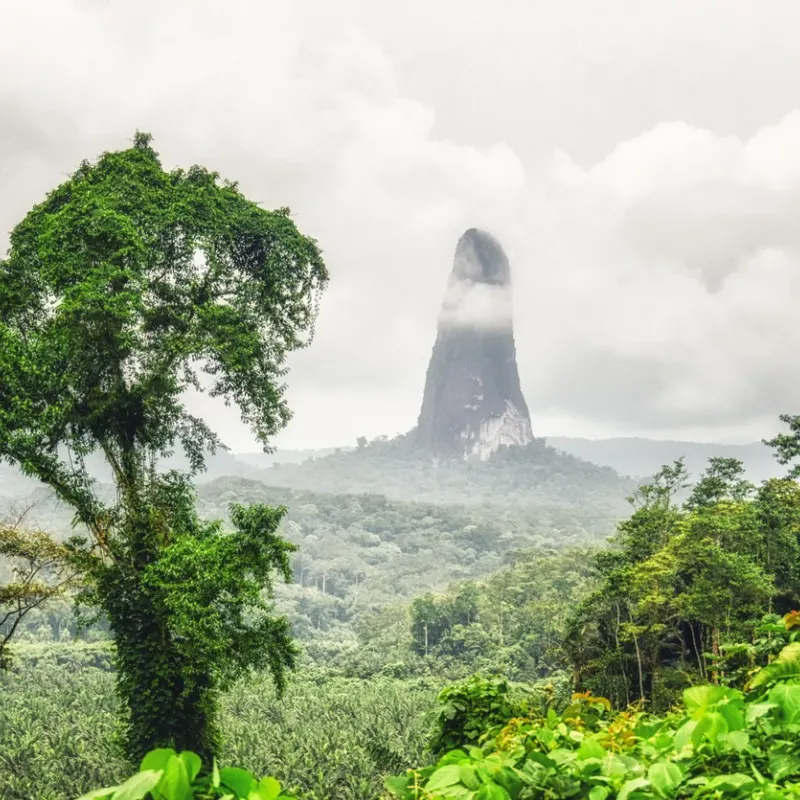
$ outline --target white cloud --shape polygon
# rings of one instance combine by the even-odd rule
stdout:
[[[545,159],[529,156],[515,132],[486,141],[490,113],[473,108],[474,125],[453,130],[453,112],[442,121],[433,106],[403,92],[412,74],[388,33],[356,2],[273,4],[231,0],[227,3],[147,0],[131,6],[93,1],[0,4],[0,31],[13,31],[0,50],[0,229],[6,230],[83,158],[123,145],[137,127],[152,132],[167,166],[200,162],[217,169],[266,206],[291,205],[300,227],[320,240],[332,274],[314,345],[294,358],[289,384],[295,419],[279,443],[301,446],[347,443],[360,434],[396,433],[415,423],[438,314],[458,235],[472,225],[495,231],[511,260],[519,365],[537,433],[687,433],[702,437],[771,434],[777,412],[800,410],[800,381],[793,375],[798,336],[793,301],[799,289],[797,214],[800,209],[800,110],[750,136],[723,135],[688,122],[663,122],[631,136],[629,122],[603,118],[584,138],[606,141],[614,129],[617,145],[592,165],[568,154],[576,105],[592,108],[596,91],[564,99],[563,146]],[[591,25],[582,23],[562,51],[541,31],[530,60],[541,67],[542,95],[518,93],[519,70],[525,67],[520,30],[509,39],[507,56],[493,73],[478,32],[460,15],[452,25],[465,38],[430,84],[459,67],[472,76],[480,64],[484,81],[447,86],[440,105],[451,109],[494,88],[494,108],[535,117],[559,85],[571,89],[569,48],[591,52]],[[636,15],[628,28],[611,24],[592,55],[605,65],[626,40],[638,58],[647,59],[661,28],[670,43],[684,28],[676,23],[661,27]],[[250,441],[231,411],[202,399],[238,450]],[[447,20],[437,11],[419,35],[422,63],[430,64],[430,38]],[[485,33],[498,56],[505,51],[494,18]],[[747,30],[737,16],[731,38],[741,51]],[[411,37],[415,28],[404,18],[397,30]],[[551,141],[554,121],[540,119]],[[649,32],[634,48],[638,25]],[[681,19],[696,6],[679,4]],[[564,17],[553,29],[572,31]]]
[[[577,319],[564,345],[552,353],[559,362],[533,379],[533,368],[526,369],[526,388],[534,384],[532,404],[556,404],[572,413],[604,420],[618,428],[672,431],[696,427],[772,425],[764,433],[772,431],[777,413],[800,407],[800,382],[793,376],[795,356],[800,340],[793,304],[800,291],[800,239],[795,222],[800,205],[800,177],[795,166],[800,155],[800,115],[793,113],[744,142],[680,124],[664,124],[618,146],[606,159],[584,171],[559,153],[553,179],[563,187],[552,211],[562,232],[580,236],[581,222],[586,221],[580,245],[561,240],[557,257],[565,268],[565,278],[551,282],[555,307],[539,334],[559,316]],[[575,383],[576,375],[583,375],[583,391]],[[617,380],[617,390],[607,387],[608,380]]]

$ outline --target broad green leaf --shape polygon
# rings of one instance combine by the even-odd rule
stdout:
[[[787,777],[800,774],[800,755],[794,753],[776,749],[769,753],[769,759],[770,771],[774,780],[779,781]]]
[[[195,779],[201,770],[202,762],[198,755],[190,751],[182,751],[179,757],[185,764],[190,783]]]
[[[427,791],[431,792],[435,790],[460,783],[460,776],[461,766],[454,764],[450,764],[439,768],[432,774],[426,786]]]
[[[698,710],[707,708],[712,704],[720,699],[717,690],[719,688],[709,685],[702,685],[700,686],[693,686],[686,689],[683,695],[685,708],[691,713]]]
[[[719,775],[712,778],[708,781],[707,786],[716,790],[740,792],[758,786],[750,776],[738,773],[728,775]]]
[[[438,762],[438,766],[443,766],[448,764],[459,763],[469,759],[467,755],[461,748],[447,752]],[[483,753],[478,749],[478,759],[483,759]]]
[[[761,703],[756,703],[748,704],[746,708],[746,719],[748,724],[752,724],[756,720],[764,716],[777,707],[772,703],[763,702]]]
[[[149,793],[159,782],[163,774],[163,770],[149,770],[139,772],[120,785],[113,795],[111,800],[142,800],[147,797]]]
[[[462,784],[468,788],[473,790],[478,789],[481,783],[474,767],[467,764],[459,766],[459,779]]]
[[[787,797],[795,796],[795,799],[798,795],[798,784],[794,784],[790,786],[786,785],[787,790],[792,791],[792,795],[788,795],[784,792],[775,787],[767,787],[762,790],[761,800],[787,800]]]
[[[724,718],[727,724],[728,730],[733,731],[740,730],[744,727],[745,721],[742,711],[738,704],[734,703],[724,703],[718,706],[718,711]]]
[[[475,794],[475,800],[511,800],[511,797],[507,791],[500,785],[493,783],[482,784],[479,790]]]
[[[618,756],[608,753],[601,763],[601,773],[604,777],[611,778],[618,778],[626,775],[629,771],[629,765]]]
[[[733,730],[722,736],[721,740],[732,749],[738,752],[742,752],[748,746],[750,738],[747,732],[740,730]]]
[[[460,784],[456,784],[451,786],[442,788],[436,792],[435,797],[444,800],[473,800],[477,793]]]
[[[186,800],[192,796],[192,792],[186,766],[180,757],[173,755],[168,762],[158,785],[158,791],[164,796],[165,800]]]
[[[110,800],[114,793],[119,787],[112,787],[94,790],[81,796],[78,800]]]
[[[543,754],[534,751],[530,753],[528,757],[529,761],[535,762],[548,769],[555,769],[559,764],[552,758]]]
[[[256,789],[251,790],[250,797],[254,800],[277,800],[281,792],[281,787],[279,782],[273,777],[265,777],[260,780]]]
[[[140,766],[141,772],[152,770],[160,771],[165,769],[170,760],[177,752],[171,748],[160,748],[150,751],[142,760]]]
[[[669,762],[658,762],[650,766],[647,777],[655,790],[663,797],[668,798],[673,797],[683,778],[683,774],[680,768],[676,764]]]
[[[775,661],[762,669],[751,679],[749,686],[755,688],[776,682],[800,677],[800,642],[793,642],[782,649]]]
[[[519,776],[515,770],[507,766],[503,766],[494,776],[496,782],[504,788],[510,795],[515,796],[519,793],[521,786],[521,781]]]
[[[650,786],[650,782],[645,778],[637,778],[625,782],[621,788],[617,796],[617,800],[624,800],[639,790]]]
[[[719,736],[729,731],[726,719],[720,712],[712,711],[706,711],[699,719],[697,725],[692,733],[692,741],[696,748],[705,736],[712,744],[716,744]]]
[[[220,770],[220,778],[221,784],[232,790],[236,793],[237,797],[244,798],[248,797],[253,786],[254,780],[252,774],[243,769],[232,767],[227,767]]]
[[[577,752],[578,758],[583,760],[588,759],[602,759],[606,757],[609,752],[595,739],[586,738],[582,743]]]
[[[794,723],[800,721],[800,684],[792,683],[779,683],[770,690],[768,697],[769,702],[775,705],[779,710],[783,721],[787,723]]]
[[[679,728],[674,737],[674,746],[676,751],[680,752],[683,748],[692,743],[694,731],[697,726],[697,722],[691,719]]]
[[[405,776],[392,776],[384,778],[384,784],[391,793],[399,796],[403,796],[411,780],[411,776],[407,775]]]
[[[611,793],[611,789],[607,787],[603,786],[594,786],[590,791],[588,795],[588,800],[606,800]]]
[[[687,688],[683,695],[685,706],[692,716],[696,716],[724,701],[739,701],[743,695],[739,691],[728,687],[708,685],[701,685]]]

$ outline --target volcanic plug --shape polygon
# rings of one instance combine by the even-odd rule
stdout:
[[[452,269],[438,321],[437,336],[427,371],[424,395],[415,436],[416,446],[438,457],[486,459],[502,445],[525,445],[533,439],[529,411],[521,390],[513,331],[511,286],[509,261],[499,242],[487,232],[473,228],[466,231],[458,241]]]

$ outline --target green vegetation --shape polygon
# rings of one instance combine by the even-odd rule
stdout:
[[[289,614],[303,642],[305,666],[280,700],[267,673],[241,677],[220,694],[220,764],[274,777],[289,795],[304,800],[335,798],[376,800],[390,790],[402,798],[586,798],[791,797],[800,769],[795,703],[800,705],[799,622],[800,490],[792,479],[773,479],[756,488],[747,482],[737,461],[717,458],[692,487],[681,462],[665,468],[631,497],[632,515],[621,522],[610,548],[531,548],[532,537],[509,518],[487,516],[475,527],[482,508],[403,504],[372,496],[344,497],[275,489],[239,479],[211,482],[200,496],[202,513],[212,515],[237,498],[249,503],[292,504],[282,530],[301,547],[290,555],[297,583],[275,599]],[[112,694],[110,642],[18,644],[17,664],[4,678],[0,719],[15,721],[0,747],[7,750],[5,796],[23,798],[36,791],[56,800],[67,800],[94,786],[122,784],[131,772],[114,745],[127,713]],[[397,558],[427,544],[422,563],[451,541],[454,561],[483,535],[487,553],[500,550],[505,563],[489,575],[457,580],[437,593],[418,591],[418,584],[403,581]],[[344,542],[343,568],[383,543],[396,543],[395,559],[378,560],[371,576],[335,571],[332,560]],[[393,579],[398,584],[391,603],[376,587]],[[66,777],[52,766],[67,757],[76,768]],[[790,462],[792,440],[783,439],[779,456]],[[333,639],[347,628],[352,638],[336,645]],[[41,625],[50,608],[31,612]]]
[[[727,645],[748,640],[765,609],[787,612],[800,604],[800,489],[792,479],[772,479],[757,489],[743,479],[741,463],[731,459],[714,459],[681,508],[673,502],[676,491],[686,483],[682,462],[663,469],[652,484],[642,488],[634,499],[635,510],[631,518],[620,524],[614,548],[596,556],[599,587],[582,602],[570,625],[569,648],[577,686],[610,698],[617,707],[646,698],[653,708],[666,710],[683,688],[702,680],[720,681],[727,666],[720,659]]]
[[[438,506],[427,503],[406,503],[372,495],[330,495],[271,487],[243,478],[223,478],[198,486],[197,510],[204,519],[227,518],[230,504],[265,504],[272,507],[289,507],[278,531],[282,537],[299,548],[290,555],[294,584],[276,586],[276,608],[290,620],[293,634],[315,661],[326,663],[339,655],[349,660],[357,674],[371,674],[391,661],[408,663],[406,612],[403,607],[416,597],[432,590],[445,591],[448,585],[487,577],[513,563],[531,575],[508,578],[527,585],[526,598],[507,596],[505,601],[514,605],[549,591],[547,577],[557,567],[556,551],[606,539],[613,530],[615,516],[599,514],[592,509],[485,505],[463,506]],[[68,600],[63,600],[32,614],[18,635],[25,640],[93,639],[108,634],[106,625],[79,632]],[[358,652],[375,616],[386,609],[386,619],[403,620],[379,643],[373,642],[369,656]],[[52,502],[44,500],[32,511],[40,524],[48,523],[59,530],[67,529],[68,516]],[[506,626],[505,647],[524,648],[521,624],[509,627],[506,611],[492,628],[490,641],[499,646],[501,627]],[[548,608],[541,607],[541,619],[566,617],[565,586],[552,588]],[[589,568],[587,556],[579,551],[562,569],[586,576]],[[488,623],[494,613],[488,595],[501,589],[497,580],[487,591],[487,601],[482,603],[481,616]],[[537,552],[549,560],[537,567]],[[567,583],[579,581],[579,577],[564,577]],[[542,571],[542,580],[536,583],[536,572]]]
[[[148,136],[137,133],[131,149],[102,155],[95,165],[86,162],[12,231],[8,257],[0,262],[0,457],[48,486],[73,512],[86,537],[69,540],[69,564],[84,574],[83,600],[104,612],[115,640],[119,691],[128,706],[128,753],[136,758],[157,745],[195,750],[208,760],[218,747],[216,721],[219,692],[252,667],[268,667],[280,687],[295,658],[286,620],[268,614],[273,570],[288,576],[289,545],[275,534],[283,511],[260,507],[232,509],[233,535],[197,517],[191,478],[203,468],[204,454],[223,445],[215,432],[185,409],[185,390],[194,388],[235,403],[258,439],[264,443],[290,419],[282,382],[287,354],[308,343],[327,273],[315,242],[299,233],[286,210],[267,212],[203,167],[164,172]],[[114,496],[109,502],[96,492],[85,459],[101,453],[113,476]],[[180,446],[187,454],[189,471],[158,472],[158,462]]]
[[[286,793],[304,800],[364,800],[380,796],[384,777],[424,761],[429,732],[428,716],[442,682],[431,679],[404,681],[386,678],[364,680],[339,677],[329,671],[305,669],[295,674],[279,700],[269,674],[256,674],[233,685],[221,698],[219,724],[223,743],[218,756],[220,766],[238,766],[260,776],[271,775],[279,779]],[[117,741],[125,709],[114,691],[114,674],[96,666],[102,645],[56,645],[20,645],[14,669],[0,676],[0,796],[5,800],[72,800],[94,788],[121,784],[131,775],[131,764],[123,757]]]
[[[152,750],[142,759],[139,771],[121,785],[93,791],[83,796],[80,800],[142,800],[148,796],[156,800],[186,800],[190,798],[238,800],[291,800],[288,796],[282,793],[280,783],[272,777],[266,777],[259,780],[248,771],[234,767],[219,768],[214,761],[211,771],[203,770],[202,758],[190,751],[177,752],[170,748]]]
[[[363,439],[357,449],[308,460],[300,464],[280,464],[258,473],[258,479],[277,486],[333,493],[364,493],[381,494],[394,499],[450,504],[479,503],[532,506],[588,507],[601,514],[613,513],[620,516],[626,512],[624,498],[637,487],[633,480],[621,477],[611,468],[598,466],[552,448],[541,438],[524,447],[502,448],[487,460],[433,461],[411,446],[409,435],[390,440],[380,437],[367,444]]]
[[[560,714],[551,707],[544,713],[523,709],[520,715],[507,700],[508,688],[496,683],[472,687],[483,692],[481,706],[471,697],[471,706],[483,712],[470,720],[485,722],[481,736],[464,737],[434,764],[386,781],[393,794],[404,800],[428,798],[462,798],[466,800],[505,800],[573,797],[594,800],[633,800],[679,798],[755,798],[759,800],[778,800],[800,796],[800,748],[797,737],[800,716],[800,641],[787,644],[772,663],[753,674],[744,691],[724,685],[697,685],[684,689],[681,706],[662,716],[654,716],[640,706],[614,713],[610,701],[587,693],[577,694]],[[506,711],[496,716],[493,709]]]
[[[0,526],[0,795],[5,800],[71,800],[88,791],[92,800],[281,800],[459,799],[490,800],[800,797],[800,463],[800,417],[783,416],[789,430],[769,442],[790,476],[751,484],[737,459],[716,457],[693,486],[681,459],[642,485],[537,442],[480,461],[434,462],[413,449],[409,436],[358,442],[353,451],[260,471],[259,481],[223,476],[195,487],[195,481],[222,441],[184,406],[186,389],[200,389],[234,404],[263,444],[290,419],[282,383],[287,355],[308,343],[327,274],[315,242],[298,232],[285,210],[266,212],[203,167],[165,172],[146,135],[137,134],[132,147],[86,164],[31,211],[12,233],[10,253],[0,264],[0,458],[6,498],[38,481],[37,508]],[[600,544],[618,522],[609,547]]]
[[[29,615],[44,604],[68,590],[76,577],[75,573],[67,567],[67,549],[43,532],[24,528],[24,512],[19,512],[6,521],[0,521],[0,669],[7,668],[11,659],[10,642]]]

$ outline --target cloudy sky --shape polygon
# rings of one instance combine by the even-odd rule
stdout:
[[[0,5],[0,251],[12,226],[84,158],[127,145],[135,129],[150,131],[167,167],[202,163],[239,182],[246,194],[269,207],[290,205],[300,228],[320,240],[332,275],[313,346],[292,359],[289,396],[296,418],[274,443],[287,448],[349,444],[358,436],[403,432],[415,424],[441,300],[457,239],[467,226],[485,227],[499,237],[512,262],[518,364],[536,435],[640,435],[726,441],[752,440],[776,432],[778,412],[800,413],[800,321],[800,4],[795,0],[420,0],[223,0],[1,0]],[[194,399],[195,407],[211,415],[234,450],[253,449],[248,435],[231,411]]]

